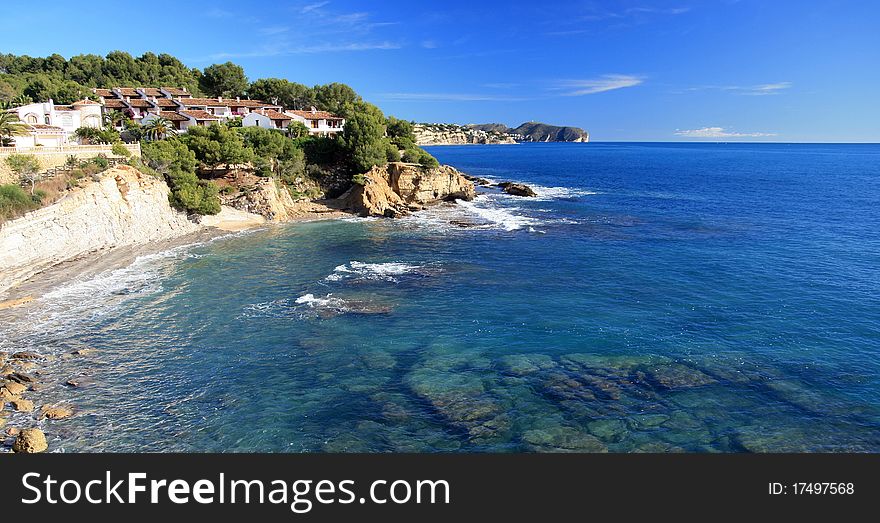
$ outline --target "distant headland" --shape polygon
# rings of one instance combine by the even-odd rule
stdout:
[[[510,144],[522,142],[589,142],[589,133],[581,128],[568,126],[557,126],[536,122],[526,122],[515,128],[511,128],[503,124],[495,123],[462,125],[438,123],[424,123],[414,124],[413,131],[418,145],[496,144]]]

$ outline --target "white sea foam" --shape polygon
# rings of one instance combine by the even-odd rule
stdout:
[[[458,201],[458,203],[463,209],[496,226],[507,231],[514,231],[529,226],[537,224],[539,222],[536,218],[514,213],[520,208],[516,207],[502,207],[496,206],[494,201],[486,195],[480,195],[472,201]]]
[[[377,280],[381,281],[398,282],[398,276],[410,273],[425,273],[423,265],[415,265],[399,262],[373,263],[366,263],[358,261],[351,261],[345,264],[337,266],[332,273],[325,278],[326,281],[341,281],[350,278],[354,278],[364,280]]]
[[[315,297],[312,293],[308,293],[299,297],[294,302],[299,305],[306,305],[311,308],[323,308],[344,309],[345,305],[345,301],[339,298],[332,297],[332,293],[328,294],[324,297]]]
[[[547,187],[539,185],[530,184],[530,186],[537,194],[537,199],[543,200],[576,198],[582,196],[601,194],[597,192],[584,189],[580,189],[565,187]]]

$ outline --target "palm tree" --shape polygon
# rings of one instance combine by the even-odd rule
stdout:
[[[145,125],[144,128],[146,137],[150,140],[156,140],[166,138],[164,137],[175,135],[176,133],[172,123],[164,117],[158,116]]]
[[[25,124],[20,122],[18,117],[15,113],[9,112],[0,112],[0,145],[7,146],[12,140],[13,136],[23,136],[29,134],[28,126]]]
[[[105,124],[113,128],[118,128],[118,126],[128,118],[122,111],[117,110],[113,110],[108,113],[104,115],[104,120]]]

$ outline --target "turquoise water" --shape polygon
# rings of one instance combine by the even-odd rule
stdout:
[[[53,380],[41,394],[70,401],[79,413],[71,420],[44,423],[53,449],[67,451],[491,451],[731,452],[754,451],[880,451],[880,145],[618,144],[431,147],[438,159],[474,175],[534,184],[540,195],[534,200],[487,191],[472,203],[442,206],[403,220],[346,220],[275,227],[139,259],[133,266],[66,286],[42,298],[28,318],[0,325],[1,349],[32,347],[55,354],[88,345],[98,350],[88,357],[53,362],[46,372]],[[86,386],[70,390],[59,383],[77,377]]]

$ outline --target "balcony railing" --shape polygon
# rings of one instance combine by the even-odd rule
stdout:
[[[61,146],[38,146],[16,147],[0,147],[0,153],[20,154],[48,154],[67,153],[71,154],[82,153],[107,153],[112,154],[112,145],[63,145]],[[125,147],[133,154],[138,155],[142,154],[139,142],[132,144],[121,144]]]

